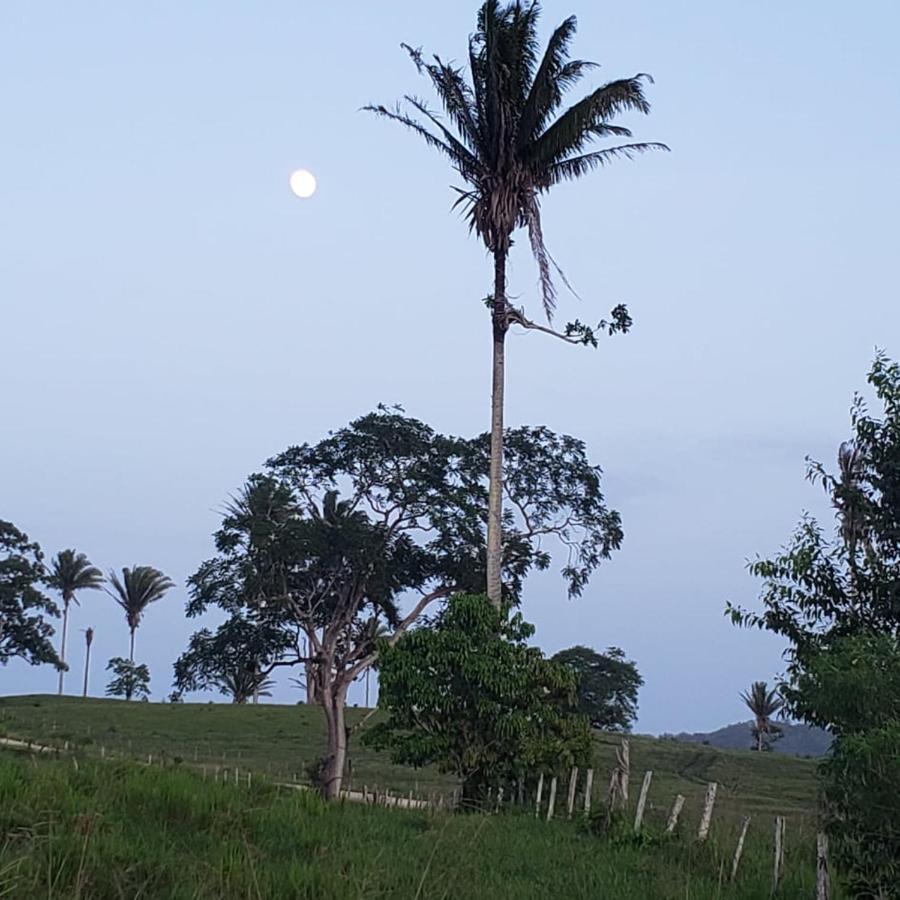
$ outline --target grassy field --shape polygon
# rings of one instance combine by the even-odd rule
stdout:
[[[305,781],[305,766],[323,752],[324,726],[319,708],[271,705],[237,706],[226,704],[165,704],[34,696],[0,698],[0,735],[69,746],[83,757],[98,756],[103,748],[106,755],[173,761],[193,768],[238,767],[278,781]],[[808,760],[739,751],[720,751],[707,747],[636,736],[631,738],[632,797],[638,792],[645,769],[654,770],[647,815],[650,824],[661,825],[676,793],[686,795],[685,820],[697,819],[708,781],[719,783],[715,820],[733,823],[746,814],[769,821],[777,814],[810,825],[816,809],[815,763]],[[351,741],[352,788],[370,787],[426,796],[433,792],[451,793],[454,782],[432,770],[416,770],[391,765],[384,755],[362,748],[357,737]],[[620,738],[601,734],[595,743],[595,796],[602,797]],[[348,718],[352,724],[364,711],[352,709]]]
[[[358,898],[510,898],[590,898],[604,900],[690,900],[769,898],[771,890],[771,837],[768,827],[752,828],[737,882],[728,881],[735,829],[720,823],[707,844],[698,846],[689,834],[666,840],[652,832],[642,840],[626,837],[615,840],[590,835],[582,823],[557,820],[547,824],[529,814],[457,815],[377,808],[355,804],[326,805],[310,792],[278,789],[261,777],[249,787],[214,782],[181,765],[149,766],[127,761],[83,759],[76,767],[71,758],[37,758],[25,752],[0,751],[0,897],[78,900],[133,898],[174,900],[304,898],[323,900]],[[788,828],[785,875],[778,897],[798,898],[814,896],[813,834],[801,825]]]

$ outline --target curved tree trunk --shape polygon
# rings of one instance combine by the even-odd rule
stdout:
[[[326,799],[337,799],[340,795],[347,754],[347,731],[345,721],[345,699],[341,687],[335,692],[329,684],[321,691],[320,698],[326,716],[328,747],[323,774],[323,793]]]
[[[495,607],[500,608],[502,601],[502,504],[505,355],[505,339],[508,326],[505,274],[507,249],[494,251],[494,287],[492,317],[492,367],[491,434],[489,480],[489,500],[487,530],[487,595]]]
[[[61,632],[60,661],[65,664],[67,633],[67,629],[69,606],[69,601],[64,599],[64,606],[62,628]],[[58,693],[61,697],[63,693],[64,674],[65,669],[59,669]]]

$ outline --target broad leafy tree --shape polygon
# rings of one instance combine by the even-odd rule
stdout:
[[[12,658],[20,658],[33,665],[43,664],[62,665],[50,641],[54,629],[47,619],[59,615],[56,605],[42,592],[46,577],[41,548],[10,522],[0,520],[0,664],[6,665]]]
[[[395,410],[383,409],[357,420],[317,444],[293,447],[271,460],[264,474],[253,476],[231,504],[215,538],[217,552],[190,580],[189,616],[217,607],[259,626],[283,631],[282,653],[260,666],[266,676],[279,667],[304,669],[327,721],[328,746],[322,768],[323,791],[330,797],[338,796],[347,752],[346,699],[349,686],[379,659],[379,646],[391,646],[434,604],[456,593],[478,590],[484,581],[489,443],[485,436],[470,440],[446,437]],[[515,448],[505,488],[510,501],[505,522],[504,573],[507,597],[517,599],[528,571],[549,567],[554,537],[566,550],[562,573],[572,596],[580,593],[593,570],[618,547],[622,536],[619,515],[607,508],[600,488],[600,470],[588,462],[582,443],[543,429],[521,429],[510,433],[509,444]]]
[[[48,579],[48,584],[60,593],[62,600],[62,624],[59,656],[61,663],[66,664],[66,649],[69,609],[72,603],[78,603],[77,594],[84,590],[97,590],[102,586],[104,579],[101,571],[92,565],[86,556],[71,549],[66,549],[58,553],[52,562]],[[58,692],[61,696],[63,692],[65,669],[61,668],[59,672]]]
[[[483,596],[454,596],[431,628],[416,628],[384,652],[380,664],[380,708],[388,715],[364,735],[364,743],[390,751],[393,762],[419,767],[429,765],[456,776],[461,783],[464,802],[481,803],[490,788],[504,787],[507,795],[519,779],[541,771],[562,773],[574,764],[582,765],[590,754],[591,739],[587,718],[578,712],[577,677],[567,666],[545,659],[540,650],[525,643],[534,631],[518,613],[510,617],[499,611]]]
[[[629,732],[637,715],[639,689],[644,683],[635,663],[627,658],[621,649],[612,646],[602,653],[584,646],[576,646],[558,652],[552,657],[553,661],[565,665],[574,672],[578,685],[579,711],[587,717],[593,727],[612,731]]]
[[[626,331],[632,322],[624,306],[615,307],[610,321],[593,328],[576,321],[559,331],[549,328],[557,298],[550,270],[556,266],[544,243],[540,204],[542,196],[563,181],[574,180],[616,159],[627,158],[665,145],[630,141],[632,131],[614,121],[624,112],[649,113],[643,86],[649,76],[639,75],[602,84],[563,110],[566,95],[595,64],[568,56],[576,30],[576,19],[570,16],[552,34],[542,56],[539,52],[538,23],[540,8],[537,2],[489,0],[480,7],[474,34],[469,38],[467,70],[438,58],[426,59],[420,50],[404,45],[417,68],[430,82],[443,109],[443,117],[420,98],[409,94],[393,109],[378,104],[366,108],[406,127],[449,161],[463,183],[455,189],[470,226],[493,257],[494,287],[488,301],[491,313],[492,347],[491,459],[486,591],[496,606],[501,604],[503,556],[502,546],[503,408],[506,333],[512,324],[544,331],[570,342],[596,345],[596,333]],[[507,301],[506,269],[515,230],[525,228],[538,266],[544,310],[549,326],[538,325]],[[592,149],[593,142],[611,139],[620,143]]]
[[[119,657],[111,658],[107,666],[107,670],[112,672],[113,676],[106,689],[106,695],[114,697],[121,697],[129,701],[135,698],[139,699],[148,697],[150,693],[150,672],[146,664],[137,664],[132,660]]]
[[[130,635],[130,648],[129,659],[134,662],[135,633],[148,606],[161,599],[174,584],[171,580],[156,568],[149,566],[137,566],[133,568],[123,567],[121,580],[115,571],[111,571],[107,580],[113,589],[109,592],[113,598],[124,611]]]
[[[754,717],[751,729],[753,740],[753,749],[761,752],[770,750],[773,744],[781,735],[781,728],[772,720],[783,709],[784,703],[780,697],[777,690],[769,690],[766,682],[758,681],[752,684],[749,690],[741,693],[740,697]]]
[[[266,695],[271,684],[265,672],[271,671],[271,664],[293,648],[289,633],[276,624],[266,621],[252,621],[236,613],[214,631],[204,628],[192,635],[188,648],[175,663],[175,690],[179,694],[213,688],[231,697],[234,703],[242,704]]]
[[[789,544],[772,558],[754,560],[749,569],[763,581],[760,611],[728,607],[735,623],[768,629],[789,641],[786,678],[781,693],[791,714],[832,731],[836,738],[823,772],[827,822],[838,858],[857,896],[888,898],[899,897],[900,807],[894,800],[900,787],[900,649],[900,366],[879,353],[867,378],[881,409],[874,413],[859,395],[851,408],[852,437],[840,447],[834,473],[819,462],[809,461],[809,480],[823,486],[835,512],[835,527],[829,532],[810,516],[804,517]]]

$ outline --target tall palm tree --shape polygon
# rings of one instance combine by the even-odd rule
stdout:
[[[137,566],[131,569],[123,567],[121,581],[114,571],[110,572],[108,580],[114,590],[108,592],[124,610],[130,633],[130,652],[129,661],[134,663],[134,653],[135,633],[147,606],[163,597],[168,590],[174,586],[174,582],[153,566]]]
[[[627,143],[587,151],[595,139],[632,137],[629,129],[611,122],[618,114],[629,111],[650,112],[643,88],[646,74],[614,81],[599,87],[560,113],[564,95],[595,64],[569,58],[569,47],[576,31],[576,18],[567,18],[553,33],[541,58],[537,30],[540,8],[538,2],[488,0],[480,7],[475,34],[469,38],[468,73],[436,56],[427,63],[419,50],[403,44],[419,71],[429,77],[447,118],[443,119],[416,96],[408,95],[392,110],[381,105],[367,106],[368,110],[406,126],[448,159],[466,185],[455,189],[470,226],[494,258],[494,285],[491,297],[492,356],[491,447],[487,533],[487,594],[496,605],[501,605],[503,430],[505,339],[511,323],[546,331],[572,343],[595,343],[593,332],[576,322],[561,332],[536,325],[506,301],[506,267],[514,230],[526,227],[531,249],[538,266],[545,315],[551,323],[556,298],[551,266],[565,279],[544,244],[539,198],[560,182],[575,179],[620,157],[630,158],[649,149],[668,149],[657,143]],[[611,331],[624,329],[621,306],[616,324],[600,323]]]
[[[98,589],[102,586],[104,579],[101,571],[92,565],[86,556],[71,549],[67,549],[59,552],[52,561],[48,581],[51,586],[60,592],[63,603],[63,617],[59,657],[61,662],[65,664],[69,607],[73,602],[78,603],[76,594],[81,590]],[[62,696],[65,668],[59,670],[58,693]]]
[[[771,719],[783,709],[784,702],[780,699],[776,690],[768,691],[766,682],[758,681],[752,684],[749,691],[743,692],[739,695],[753,715],[755,720],[752,730],[756,745],[756,751],[762,751],[767,749],[772,740],[780,734],[780,729]]]

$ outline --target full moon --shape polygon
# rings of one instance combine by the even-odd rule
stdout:
[[[304,169],[300,169],[293,172],[290,177],[290,186],[293,193],[300,198],[309,198],[315,193],[317,186],[317,182],[315,176],[309,171]]]

